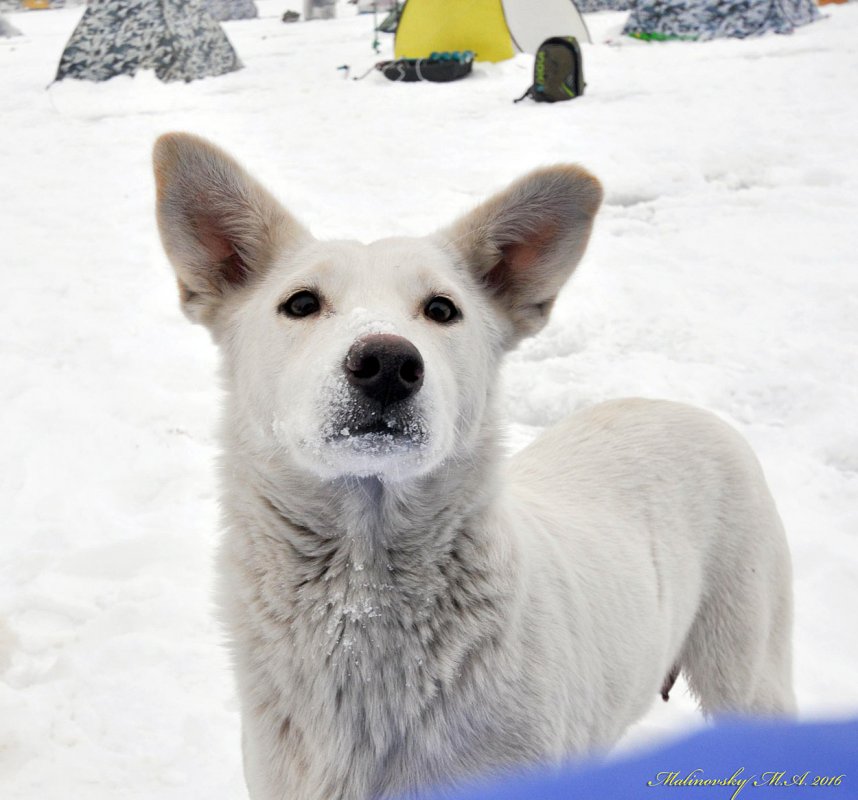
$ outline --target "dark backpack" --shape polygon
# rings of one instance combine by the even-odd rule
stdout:
[[[572,99],[583,94],[585,86],[582,58],[579,44],[574,36],[548,38],[541,44],[536,54],[534,66],[534,81],[522,97],[514,102],[519,102],[527,97],[540,102],[554,102]]]

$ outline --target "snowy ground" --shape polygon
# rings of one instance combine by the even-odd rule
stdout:
[[[551,327],[511,357],[504,376],[514,446],[571,410],[612,396],[662,396],[703,405],[731,420],[751,440],[763,461],[786,523],[796,565],[796,691],[805,717],[858,714],[858,213],[858,3],[827,8],[825,19],[786,38],[652,45],[619,39],[623,14],[590,15],[595,44],[584,47],[588,88],[585,98],[553,107],[511,102],[530,82],[532,57],[477,67],[473,78],[453,85],[396,85],[373,73],[362,82],[344,81],[338,65],[360,74],[374,62],[371,21],[343,5],[340,20],[285,26],[278,21],[289,0],[259,0],[262,19],[225,25],[247,68],[237,74],[187,85],[162,85],[147,75],[100,85],[65,83],[44,91],[82,8],[9,15],[25,37],[0,41],[0,230],[4,290],[0,296],[0,399],[2,410],[0,581],[0,796],[17,800],[242,798],[236,703],[210,600],[216,520],[214,489],[215,353],[204,331],[183,321],[154,227],[149,154],[155,135],[174,128],[200,132],[234,152],[321,236],[362,238],[427,232],[534,165],[579,160],[602,178],[608,195],[587,258],[557,307]],[[633,730],[625,746],[673,734],[699,722],[682,691]]]

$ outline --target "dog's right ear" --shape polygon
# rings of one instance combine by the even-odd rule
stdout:
[[[183,311],[194,321],[210,325],[219,306],[230,293],[260,277],[268,268],[277,254],[311,240],[310,233],[288,213],[269,192],[245,172],[241,166],[221,150],[202,138],[185,133],[168,133],[156,141],[153,155],[157,194],[157,219],[164,248],[176,271]]]

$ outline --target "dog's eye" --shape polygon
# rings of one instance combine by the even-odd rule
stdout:
[[[297,318],[306,317],[320,311],[320,302],[318,297],[312,292],[304,290],[293,295],[278,307],[278,312],[287,316]]]
[[[435,322],[440,323],[448,323],[458,319],[461,315],[458,309],[450,299],[442,296],[435,296],[428,301],[424,308],[424,313],[426,317]]]

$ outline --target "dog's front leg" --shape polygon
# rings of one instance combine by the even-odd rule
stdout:
[[[266,738],[258,728],[258,723],[249,721],[246,714],[242,726],[242,750],[244,775],[249,797],[253,800],[281,800],[287,797],[287,793],[294,797],[300,797],[304,795],[289,790],[286,782],[278,784],[273,766],[281,754],[272,751],[273,739],[266,742]],[[281,769],[277,772],[283,772],[287,770]]]
[[[274,713],[271,708],[244,711],[242,724],[242,746],[244,773],[250,800],[367,800],[370,794],[366,771],[353,757],[353,752],[337,752],[337,742],[333,740],[309,742],[308,737],[293,721],[291,717]]]
[[[243,714],[242,731],[242,748],[244,772],[250,800],[321,800],[328,795],[321,793],[318,784],[314,788],[302,735],[292,724],[290,717],[282,716],[278,724],[277,715],[270,710],[254,709]]]

